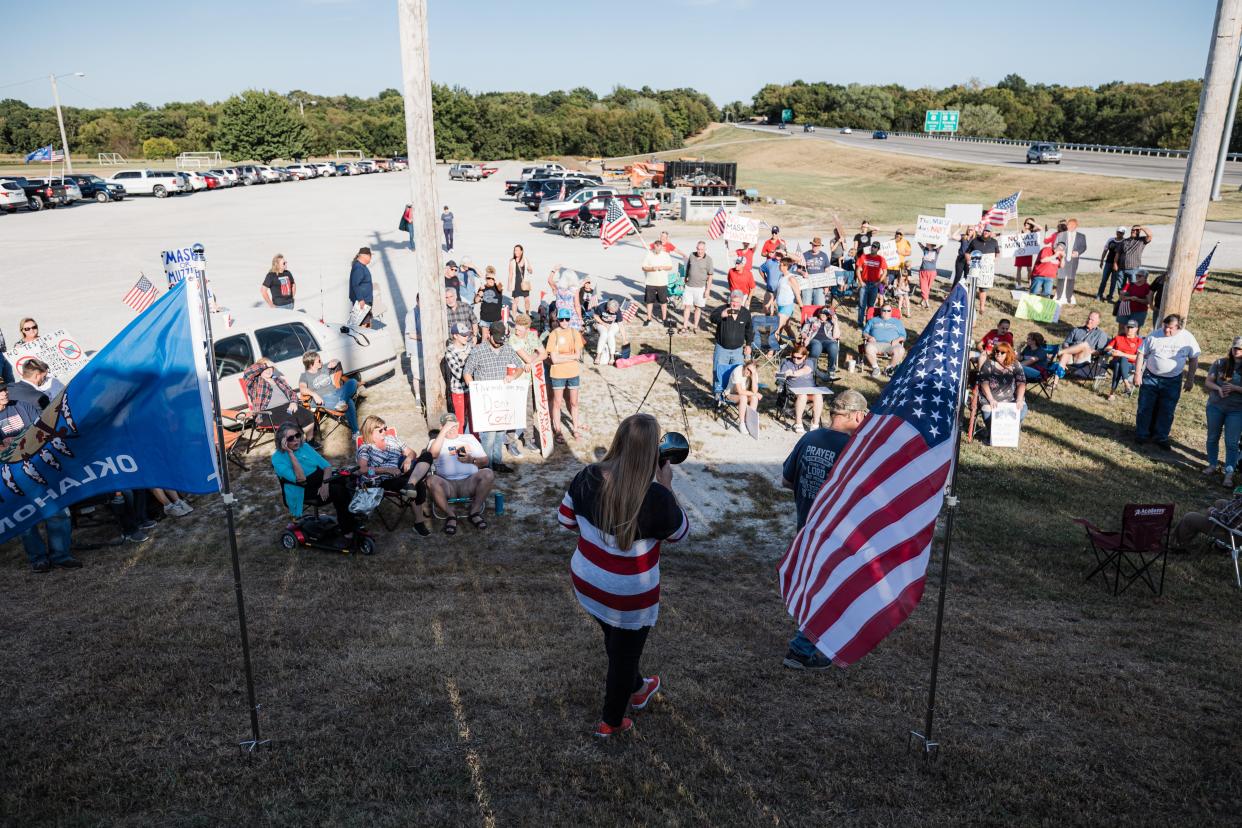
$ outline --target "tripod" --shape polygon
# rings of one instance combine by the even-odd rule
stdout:
[[[677,391],[679,404],[686,433],[689,434],[690,430],[677,362],[673,350],[673,340],[675,329],[675,324],[665,323],[669,339],[666,355],[659,360],[659,367],[650,385],[639,404],[635,413],[642,411],[644,405],[664,369],[668,364]]]

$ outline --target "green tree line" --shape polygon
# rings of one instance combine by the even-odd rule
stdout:
[[[252,89],[221,102],[172,102],[156,108],[141,102],[128,107],[92,109],[69,107],[62,109],[71,152],[89,157],[101,152],[117,152],[129,158],[166,158],[185,151],[219,151],[226,159],[267,159],[330,155],[339,149],[359,149],[368,155],[388,156],[406,153],[403,97],[399,91],[387,88],[374,97],[320,96],[297,90],[284,95]],[[721,117],[710,97],[689,89],[662,90],[617,88],[602,98],[586,88],[537,94],[519,92],[473,93],[459,87],[432,86],[437,156],[442,158],[493,159],[567,155],[612,156],[647,153],[681,146],[684,140]],[[54,110],[31,107],[15,99],[0,100],[0,152],[25,154],[43,145],[60,143]]]
[[[1188,148],[1193,129],[1202,85],[1198,80],[1172,81],[1153,84],[1112,82],[1095,87],[1033,84],[1012,73],[992,87],[976,81],[941,89],[851,84],[806,83],[800,80],[785,84],[768,84],[755,94],[749,105],[736,101],[725,106],[722,113],[736,121],[753,115],[779,121],[783,109],[793,109],[794,122],[840,127],[921,131],[927,109],[955,109],[960,111],[960,133],[965,135],[1166,148]],[[1242,130],[1235,129],[1230,149],[1242,152]]]

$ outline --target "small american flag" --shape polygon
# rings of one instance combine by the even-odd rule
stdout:
[[[623,322],[629,323],[635,318],[640,308],[640,304],[634,300],[626,299],[622,304],[620,316]]]
[[[708,238],[713,240],[721,238],[723,236],[727,219],[727,214],[722,206],[714,216],[707,229]]]
[[[566,182],[562,180],[561,188],[557,197],[555,201],[561,202],[565,200],[566,196]]]
[[[123,302],[139,313],[143,311],[153,303],[158,297],[158,291],[150,281],[144,276],[140,276],[140,278],[132,288],[123,296]]]
[[[1195,272],[1194,292],[1203,292],[1206,286],[1211,260],[1218,245],[1215,245],[1197,268]]]
[[[996,227],[1002,227],[1017,216],[1017,204],[1022,191],[1018,191],[1006,198],[996,202],[994,206],[985,213],[980,222],[980,226],[989,225]]]
[[[969,335],[966,319],[971,298],[960,282],[937,311],[865,420],[842,451],[813,504],[806,523],[791,544],[779,567],[780,589],[787,608],[805,635],[840,667],[861,659],[910,615],[922,596],[936,523],[945,495],[945,485],[954,463],[961,377],[967,363]]]
[[[607,248],[621,241],[633,229],[633,224],[622,208],[618,199],[609,198],[605,218],[600,231],[600,236],[603,247]]]

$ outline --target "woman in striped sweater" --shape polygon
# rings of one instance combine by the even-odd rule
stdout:
[[[632,729],[633,721],[624,715],[629,707],[641,711],[660,688],[659,676],[642,677],[639,667],[642,651],[659,610],[659,558],[662,541],[676,542],[687,536],[689,522],[671,489],[672,467],[659,458],[660,425],[652,415],[635,414],[622,421],[603,460],[582,470],[574,477],[559,509],[560,524],[578,532],[579,538],[571,563],[571,575],[579,602],[601,625],[609,663],[602,717],[594,735],[603,738]]]

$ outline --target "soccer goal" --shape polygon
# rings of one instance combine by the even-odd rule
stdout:
[[[120,153],[98,153],[98,163],[102,165],[111,166],[124,166],[129,163]]]
[[[336,160],[362,160],[364,154],[362,150],[356,149],[344,150],[338,149],[336,152]]]
[[[219,152],[183,152],[176,158],[176,166],[181,169],[205,169],[221,165],[221,157]]]

